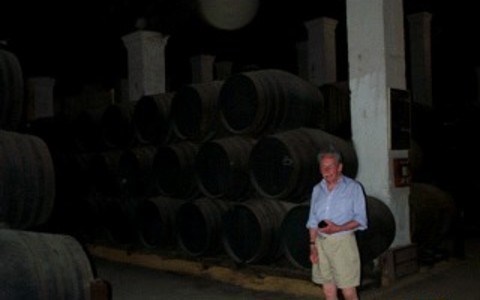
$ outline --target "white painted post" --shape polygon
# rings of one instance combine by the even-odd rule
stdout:
[[[308,39],[307,43],[308,51],[308,71],[309,81],[318,86],[328,83],[336,82],[337,78],[336,65],[336,46],[335,31],[338,21],[330,18],[324,17],[305,22],[308,33]]]
[[[392,117],[390,97],[391,89],[406,90],[404,29],[402,0],[347,0],[347,25],[349,69],[351,97],[352,136],[358,157],[359,167],[357,178],[364,185],[366,193],[383,201],[389,206],[395,218],[396,224],[396,234],[393,245],[404,245],[410,243],[409,196],[410,186],[395,186],[394,169],[395,159],[408,159],[408,149],[392,149],[392,140],[391,121]]]
[[[153,95],[167,92],[166,91],[165,56],[164,50],[168,40],[168,36],[165,36],[158,32],[139,30],[122,37],[123,42],[127,49],[128,53],[128,69],[129,91],[129,97],[130,101],[136,101],[145,95]]]

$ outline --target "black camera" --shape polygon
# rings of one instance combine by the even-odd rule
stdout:
[[[323,220],[318,223],[318,228],[323,228],[327,226],[328,224]]]

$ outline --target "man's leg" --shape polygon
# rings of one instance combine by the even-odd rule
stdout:
[[[345,288],[341,289],[345,300],[358,300],[358,297],[357,292],[355,287],[347,287],[349,288]]]
[[[333,283],[326,283],[322,285],[322,286],[325,297],[326,300],[337,300],[337,288],[335,284]]]

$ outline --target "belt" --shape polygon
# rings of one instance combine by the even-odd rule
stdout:
[[[350,232],[343,232],[336,234],[332,235],[328,235],[318,234],[317,237],[318,239],[323,240],[327,239],[327,238],[344,237],[342,236],[352,235],[354,234],[353,231],[348,231]]]

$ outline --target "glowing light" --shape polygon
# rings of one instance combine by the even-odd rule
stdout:
[[[257,12],[259,4],[258,0],[199,0],[199,10],[204,20],[212,26],[225,30],[233,30],[241,28],[250,23],[255,16]]]

